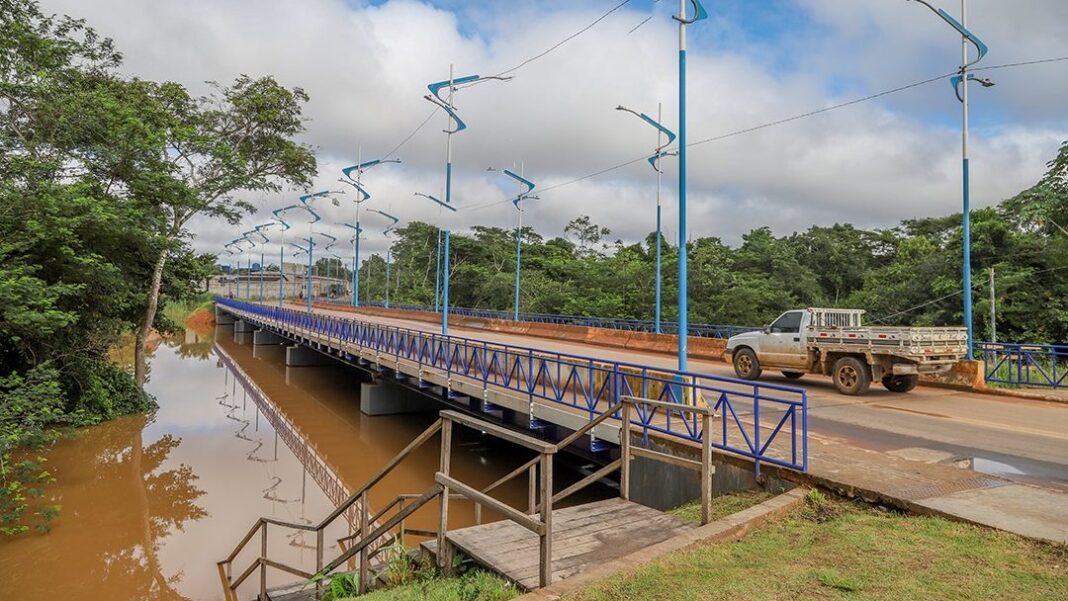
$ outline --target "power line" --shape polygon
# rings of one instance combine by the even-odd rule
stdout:
[[[624,0],[614,6],[606,12],[581,29],[565,38],[544,51],[534,56],[523,61],[514,67],[495,74],[496,78],[518,70],[528,64],[545,56],[589,30],[611,15],[631,2],[631,0]]]
[[[547,49],[523,61],[517,65],[493,75],[492,77],[500,77],[518,70],[527,65],[547,55],[591,29],[612,14],[631,2],[633,0],[623,0],[604,13],[581,29],[563,39]],[[418,126],[405,138],[388,153],[385,158],[390,158],[413,138],[432,118],[439,108],[435,107],[423,122]],[[467,85],[456,88],[461,89],[489,80],[482,79]]]
[[[955,75],[957,71],[947,73],[844,102],[766,123],[747,128],[726,133],[689,143],[688,148],[734,137],[784,124],[873,100],[935,82]],[[599,176],[645,160],[648,156],[643,156],[611,166],[592,173],[541,189],[540,194],[544,194],[552,190]],[[1068,56],[1049,58],[987,66],[970,70],[990,70],[1057,62],[1068,60]],[[478,209],[508,202],[506,199],[474,206],[470,209]]]

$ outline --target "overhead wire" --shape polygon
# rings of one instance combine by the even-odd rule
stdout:
[[[515,66],[495,74],[488,78],[484,78],[472,83],[457,87],[456,89],[462,89],[512,73],[541,58],[551,53],[562,46],[593,28],[602,21],[631,2],[633,0],[623,0],[582,28],[566,37],[545,50],[524,60]],[[384,157],[390,158],[411,140],[427,125],[440,108],[436,106],[423,121]]]
[[[793,122],[873,100],[939,81],[955,75],[958,71],[952,71],[944,74],[918,81],[840,103],[742,129],[698,140],[687,144],[688,148],[726,139]],[[645,160],[647,155],[613,165],[609,167],[550,186],[541,189],[539,194],[543,195],[553,190],[570,185],[608,173]],[[1056,62],[1068,60],[1068,56],[1055,57],[995,65],[969,70],[973,71],[981,69],[991,70]],[[499,200],[464,208],[468,210],[475,210],[509,202],[506,200]]]

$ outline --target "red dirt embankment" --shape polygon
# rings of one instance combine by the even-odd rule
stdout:
[[[205,307],[201,307],[192,312],[185,320],[184,325],[188,328],[198,333],[203,333],[210,332],[216,325],[215,315],[213,310]]]

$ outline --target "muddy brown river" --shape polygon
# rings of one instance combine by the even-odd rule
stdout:
[[[153,350],[148,388],[160,406],[152,415],[127,417],[80,430],[44,454],[57,481],[46,493],[63,508],[51,531],[0,539],[0,600],[213,600],[223,598],[216,562],[227,556],[260,515],[293,522],[316,523],[435,420],[435,413],[372,417],[360,414],[358,374],[348,366],[286,368],[281,346],[251,346],[251,336],[235,340],[231,328],[166,340]],[[452,473],[474,486],[485,486],[527,460],[527,452],[461,429],[452,449]],[[423,493],[433,482],[439,451],[435,438],[398,467],[371,495],[371,513],[401,493]],[[271,529],[269,557],[314,572],[315,534]],[[526,482],[522,477],[497,490],[493,495],[517,507],[525,506]],[[450,529],[473,524],[475,511],[470,503],[456,502],[450,509]],[[348,520],[340,519],[326,534],[326,561],[340,554],[336,539],[350,532]],[[437,524],[436,504],[429,504],[408,520],[409,527],[433,530]],[[246,568],[258,552],[258,537],[232,566],[235,576]],[[270,585],[293,582],[293,576],[268,572]],[[560,469],[558,487],[581,476]],[[242,599],[253,596],[254,577],[242,589]],[[584,499],[607,493],[593,489]],[[486,511],[484,521],[496,519]]]

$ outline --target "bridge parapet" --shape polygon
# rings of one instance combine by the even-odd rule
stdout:
[[[752,459],[758,474],[762,462],[801,471],[807,471],[807,392],[800,388],[662,368],[426,332],[382,324],[218,298],[216,302],[240,317],[306,341],[326,346],[343,355],[370,354],[376,361],[387,360],[400,371],[421,381],[432,372],[441,375],[449,391],[461,381],[479,386],[484,393],[504,391],[527,402],[533,418],[535,404],[562,406],[590,420],[628,396],[712,409],[711,431],[706,431],[697,416],[652,406],[636,411],[631,422],[646,437],[652,435],[699,444],[707,435],[713,448]]]

